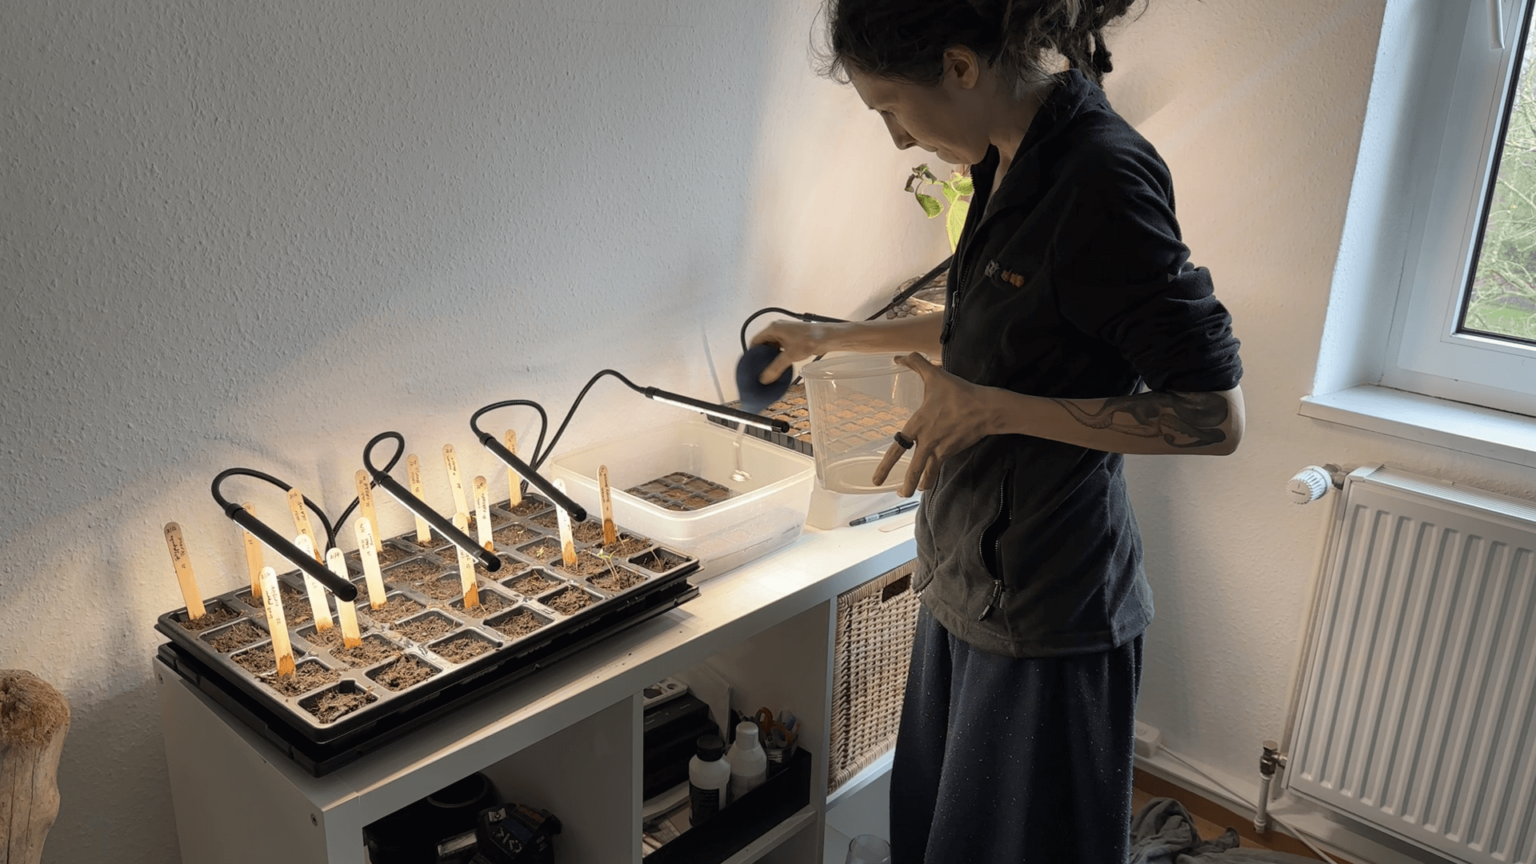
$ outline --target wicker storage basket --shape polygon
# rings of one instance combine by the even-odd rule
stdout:
[[[895,746],[919,603],[910,586],[916,562],[910,561],[837,597],[831,717],[832,721],[829,766],[829,792],[835,790]]]

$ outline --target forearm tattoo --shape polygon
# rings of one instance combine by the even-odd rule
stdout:
[[[1192,448],[1212,445],[1226,440],[1227,434],[1221,427],[1229,419],[1229,403],[1220,393],[1145,392],[1137,395],[1107,398],[1097,411],[1087,412],[1072,400],[1054,399],[1078,422],[1090,428],[1111,430],[1139,437],[1161,437],[1168,445],[1178,448]]]

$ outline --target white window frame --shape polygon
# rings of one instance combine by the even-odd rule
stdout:
[[[1405,301],[1398,304],[1382,383],[1390,387],[1536,416],[1536,347],[1456,331],[1475,257],[1486,198],[1493,183],[1504,109],[1519,77],[1513,67],[1530,4],[1524,0],[1449,0],[1447,7],[1466,6],[1460,35],[1449,31],[1436,67],[1439,98],[1447,101],[1441,148],[1427,207],[1421,209],[1423,225],[1415,255],[1410,255],[1404,277]],[[1492,20],[1495,9],[1508,25]],[[1493,42],[1502,32],[1502,49]]]
[[[1388,0],[1377,61],[1313,393],[1302,401],[1302,414],[1536,467],[1536,347],[1457,331],[1469,270],[1473,266],[1485,199],[1492,181],[1509,88],[1519,85],[1512,71],[1526,19],[1536,0]]]

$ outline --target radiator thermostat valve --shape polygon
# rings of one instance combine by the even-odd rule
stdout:
[[[1324,497],[1332,483],[1332,476],[1328,469],[1313,465],[1305,468],[1290,479],[1287,484],[1287,490],[1293,502],[1297,504],[1306,504]]]

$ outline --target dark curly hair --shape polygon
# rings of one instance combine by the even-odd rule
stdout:
[[[1054,52],[1099,85],[1112,68],[1111,57],[1102,32],[1109,23],[1128,13],[1135,0],[826,0],[821,13],[826,21],[826,45],[818,51],[822,75],[847,83],[850,68],[867,75],[922,84],[936,84],[943,78],[943,51],[956,46],[965,46],[1017,84],[1042,80],[1054,71],[1046,66]]]

